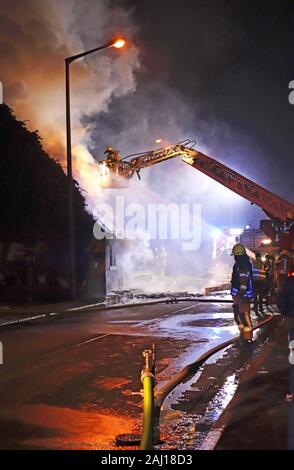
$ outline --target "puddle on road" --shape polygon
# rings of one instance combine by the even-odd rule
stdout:
[[[182,314],[171,317],[161,319],[158,321],[150,323],[149,327],[151,331],[158,330],[164,335],[173,336],[177,338],[183,338],[192,339],[196,338],[207,339],[207,341],[222,340],[224,341],[237,333],[237,328],[234,323],[233,314],[230,312],[219,312],[217,313],[208,313]]]
[[[166,443],[159,448],[165,450],[177,448],[179,450],[200,449],[205,439],[211,428],[217,421],[232,399],[238,386],[238,380],[235,373],[228,377],[223,385],[210,402],[209,402],[203,415],[198,415],[194,412],[189,413],[178,410],[174,410],[169,407],[166,411],[162,410],[162,420],[164,423],[162,427],[162,436]],[[195,376],[193,381],[195,382]]]
[[[167,332],[169,336],[172,334],[177,338],[187,338],[194,341],[184,354],[174,361],[158,376],[160,387],[172,377],[175,373],[188,364],[192,363],[201,355],[209,349],[237,335],[238,331],[236,324],[235,326],[232,312],[215,312],[211,313],[180,314],[169,318],[163,318],[157,323],[157,327]],[[169,423],[184,419],[182,414],[172,409],[172,404],[176,403],[179,399],[186,391],[191,390],[191,386],[195,391],[195,384],[202,373],[202,368],[192,378],[174,389],[166,399],[163,404],[162,409],[162,419],[164,423]],[[226,349],[217,353],[207,360],[205,365],[214,364],[226,353]],[[230,396],[229,391],[224,388],[224,396]],[[193,418],[191,426],[195,426],[195,422]],[[217,410],[223,407],[214,405]],[[185,421],[188,416],[185,415]],[[183,433],[183,429],[181,429],[181,434]]]
[[[162,409],[163,417],[169,414],[171,410],[172,404],[176,403],[179,398],[195,384],[203,372],[203,366],[192,378],[181,384],[174,389],[163,402]],[[203,345],[198,347],[195,352],[195,347],[188,350],[186,354],[181,357],[176,363],[177,370],[179,370],[183,367],[192,362],[196,360],[198,356],[205,352],[208,348],[208,345]],[[221,350],[213,356],[206,361],[205,365],[212,364],[216,363],[226,352],[226,350]],[[170,368],[166,368],[160,378],[160,387],[174,374],[169,375]],[[173,363],[173,368],[175,368],[175,363]],[[192,388],[195,390],[195,387]]]
[[[216,422],[233,397],[237,388],[238,384],[238,379],[237,381],[236,372],[227,378],[223,386],[215,396],[213,400],[209,404],[204,415],[201,420],[201,422],[207,424],[209,427]]]
[[[207,449],[206,438],[211,428],[217,421],[232,399],[238,387],[240,370],[244,367],[244,361],[254,358],[258,356],[263,345],[263,340],[259,343],[255,342],[262,333],[258,330],[255,336],[254,349],[244,349],[238,345],[228,350],[222,351],[206,362],[202,372],[198,372],[190,381],[177,387],[164,403],[162,410],[162,427],[163,433],[166,437],[166,441],[161,450],[177,448],[178,449]],[[223,382],[221,378],[224,373],[229,372],[230,372]],[[216,364],[211,368],[208,367],[214,363]],[[261,373],[268,372],[262,370]]]
[[[228,377],[226,381],[206,407],[204,414],[198,415],[192,410],[188,413],[179,409],[173,409],[173,405],[180,401],[187,391],[197,391],[197,382],[203,372],[202,367],[191,379],[175,388],[164,402],[161,414],[163,435],[167,436],[166,443],[161,449],[175,448],[184,449],[194,449],[199,447],[213,424],[220,416],[233,396],[237,387],[237,380],[234,374]],[[161,380],[167,380],[178,370],[190,363],[194,362],[199,356],[209,349],[237,335],[238,331],[231,312],[213,312],[215,313],[182,314],[172,318],[164,318],[159,323],[161,329],[166,330],[170,335],[173,330],[176,337],[184,337],[197,340],[192,345],[173,365],[173,370],[167,368],[162,375]],[[227,351],[222,350],[206,361],[205,366],[215,364]],[[174,436],[171,443],[170,435]]]

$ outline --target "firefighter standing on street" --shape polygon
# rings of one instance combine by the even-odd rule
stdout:
[[[275,258],[271,254],[267,253],[265,257],[266,284],[266,302],[267,308],[269,307],[270,299],[271,298],[275,295]]]
[[[287,318],[288,324],[288,335],[290,354],[289,358],[290,364],[290,377],[289,392],[286,398],[289,400],[293,400],[294,392],[294,271],[289,271],[285,282],[279,294],[277,303],[278,307],[282,314]],[[294,439],[294,425],[293,427],[293,441]]]
[[[279,258],[276,262],[277,275],[278,293],[282,288],[284,284],[287,279],[287,275],[291,268],[291,259],[289,251],[287,249],[283,249],[280,254]]]
[[[253,267],[253,285],[254,305],[254,309],[257,315],[263,316],[263,300],[266,294],[266,289],[267,285],[266,280],[266,272],[264,263],[262,261],[260,252],[255,254],[255,259],[252,263]]]
[[[252,265],[247,254],[245,248],[242,244],[238,243],[233,247],[232,254],[236,260],[233,268],[231,284],[231,294],[233,298],[233,303],[234,317],[239,329],[241,338],[249,342],[252,342],[252,324],[250,314],[250,300],[253,296],[252,279]]]

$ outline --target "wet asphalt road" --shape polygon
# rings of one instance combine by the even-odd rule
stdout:
[[[0,449],[115,449],[115,435],[139,431],[141,423],[141,396],[132,393],[141,390],[140,373],[143,364],[142,351],[155,343],[157,359],[156,366],[158,383],[162,383],[185,365],[195,360],[197,356],[216,344],[237,334],[230,305],[225,303],[205,304],[187,301],[169,305],[161,304],[79,314],[80,313],[62,315],[20,326],[0,329],[0,338],[4,352],[4,364],[0,366]],[[184,388],[178,389],[166,403],[163,412],[163,434],[181,418],[175,408],[181,401],[181,394],[187,393],[188,383]]]

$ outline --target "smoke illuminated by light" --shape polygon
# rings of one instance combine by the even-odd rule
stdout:
[[[74,167],[75,165],[76,171],[77,179],[85,184],[87,192],[95,196],[95,201],[99,196],[100,191],[101,193],[100,185],[101,179],[101,175],[99,166],[93,157],[84,145],[78,144],[73,147]],[[87,197],[87,193],[86,195],[87,201],[90,209],[92,209],[91,199]]]
[[[243,231],[243,229],[241,228],[230,228],[230,235],[235,236],[239,236]]]
[[[272,242],[272,240],[268,238],[267,239],[263,239],[261,243],[263,244],[261,245],[270,245]]]

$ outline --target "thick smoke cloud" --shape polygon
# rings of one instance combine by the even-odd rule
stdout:
[[[198,203],[202,209],[202,245],[194,252],[183,252],[180,240],[128,242],[120,251],[119,262],[125,271],[124,287],[146,287],[145,277],[141,283],[131,275],[139,271],[150,272],[147,289],[197,289],[207,284],[210,263],[202,261],[211,259],[211,234],[215,226],[243,225],[248,222],[256,226],[262,215],[260,210],[251,208],[247,202],[190,168],[179,160],[170,161],[142,172],[142,181],[131,180],[130,190],[99,190],[99,171],[96,161],[102,158],[104,149],[108,144],[118,148],[123,156],[156,147],[154,140],[162,137],[164,143],[174,143],[188,137],[196,139],[198,149],[226,163],[247,176],[264,184],[262,176],[266,168],[260,155],[260,149],[241,133],[233,131],[227,123],[207,114],[203,97],[193,101],[163,80],[168,64],[156,69],[158,74],[146,73],[146,63],[140,71],[138,49],[132,44],[138,35],[134,12],[115,1],[75,0],[0,0],[0,35],[1,79],[4,85],[4,100],[15,109],[17,117],[27,120],[30,128],[39,129],[44,145],[55,158],[64,161],[65,124],[64,87],[64,57],[103,44],[116,34],[128,37],[128,47],[122,51],[114,50],[103,52],[72,65],[72,104],[74,171],[87,199],[89,209],[96,214],[101,202],[115,203],[115,196],[123,195],[127,204],[135,201],[145,207],[150,203]],[[194,83],[201,88],[201,72],[196,69],[169,70],[169,73],[192,74]],[[218,45],[223,52],[232,46],[234,36],[223,39]],[[212,51],[220,58],[218,47]],[[163,271],[159,269],[160,255]],[[147,227],[137,227],[143,232]]]
[[[162,203],[167,206],[172,203],[183,204],[200,204],[202,211],[202,225],[194,227],[195,232],[201,230],[202,243],[198,250],[190,251],[182,251],[182,240],[151,240],[144,243],[130,243],[122,253],[121,265],[130,273],[128,279],[132,286],[146,283],[144,276],[132,278],[132,273],[145,271],[147,277],[149,271],[156,273],[156,265],[161,248],[165,248],[166,256],[164,275],[153,277],[153,282],[148,279],[148,289],[159,290],[196,290],[216,281],[209,271],[212,253],[212,235],[214,227],[236,226],[248,223],[256,224],[262,211],[252,209],[249,203],[185,164],[178,158],[141,171],[141,182],[135,177],[130,181],[130,190],[106,190],[107,202],[111,202],[117,194],[124,195],[127,204],[135,201],[147,209],[149,203]],[[191,104],[177,91],[161,84],[159,80],[146,80],[138,81],[138,86],[135,94],[112,102],[109,113],[103,113],[95,117],[95,127],[92,133],[92,143],[91,152],[100,160],[104,149],[108,144],[118,148],[123,156],[139,151],[158,148],[155,142],[157,138],[163,138],[163,145],[177,142],[188,137],[197,139],[196,147],[226,163],[231,163],[234,168],[250,176],[255,174],[248,173],[244,161],[254,148],[249,140],[233,134],[226,124],[204,119],[201,115],[197,103]],[[228,267],[224,270],[219,266],[217,276],[222,281],[229,274]],[[100,197],[90,197],[91,204],[99,206]],[[139,252],[141,262],[136,264]]]
[[[65,110],[64,105],[64,58],[77,52],[103,44],[119,33],[123,35],[127,27],[129,39],[132,34],[131,13],[118,7],[112,8],[107,0],[96,1],[92,0],[80,2],[76,0],[59,1],[55,0],[14,0],[10,1],[0,0],[0,34],[1,78],[4,88],[4,99],[16,112],[18,117],[29,120],[29,127],[38,128],[44,140],[44,146],[56,156],[63,160]],[[135,71],[138,67],[138,51],[131,43],[123,54],[114,49],[73,64],[72,69],[72,103],[73,143],[77,144],[85,134],[85,129],[79,124],[82,116],[102,111],[106,111],[113,97],[122,96],[135,90]]]

